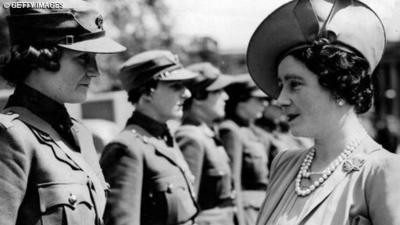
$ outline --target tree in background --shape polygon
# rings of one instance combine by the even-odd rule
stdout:
[[[127,47],[127,51],[117,55],[100,55],[98,58],[100,70],[108,76],[100,76],[94,83],[94,91],[116,90],[120,88],[119,82],[117,78],[118,70],[119,65],[133,55],[146,50],[153,49],[171,49],[176,48],[172,33],[173,21],[168,7],[163,0],[117,0],[113,1],[99,0],[96,3],[103,14],[105,18],[105,22],[104,26],[109,36],[117,40],[122,44]]]

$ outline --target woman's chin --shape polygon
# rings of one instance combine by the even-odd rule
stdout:
[[[66,98],[65,103],[76,104],[85,102],[87,99],[87,95],[86,93],[84,94],[77,95],[71,96],[69,96],[71,97],[67,99]]]

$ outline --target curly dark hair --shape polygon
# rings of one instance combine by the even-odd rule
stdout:
[[[9,84],[14,85],[23,82],[32,71],[37,68],[43,68],[49,71],[57,72],[60,68],[59,60],[62,54],[62,49],[58,47],[54,46],[45,46],[39,47],[31,46],[27,46],[13,45],[10,50],[10,54],[2,59],[2,62],[0,62],[2,69],[0,74]]]
[[[332,42],[328,39],[322,38],[314,42],[311,46],[309,46],[293,50],[288,54],[293,56],[305,64],[307,68],[318,76],[319,84],[332,93],[335,98],[344,100],[355,107],[355,112],[360,114],[368,111],[372,104],[373,92],[373,88],[371,76],[369,73],[369,65],[366,59],[354,50],[339,43]]]
[[[138,88],[131,89],[128,93],[128,101],[133,104],[135,104],[139,101],[140,97],[144,94],[149,94],[151,93],[151,89],[156,89],[159,82],[159,80],[155,79],[153,79],[151,80],[140,87]]]

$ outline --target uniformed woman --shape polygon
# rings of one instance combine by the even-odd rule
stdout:
[[[297,136],[310,137],[316,141],[312,148],[280,152],[275,158],[271,168],[271,179],[257,225],[274,225],[278,224],[293,225],[305,224],[344,225],[400,225],[400,173],[400,156],[390,153],[370,137],[358,118],[358,114],[366,112],[372,104],[373,93],[372,74],[383,54],[385,43],[385,32],[381,21],[375,12],[363,2],[352,0],[294,0],[280,7],[268,16],[261,24],[252,36],[248,51],[248,65],[250,73],[257,84],[271,96],[275,97],[287,117],[292,133]]]
[[[2,77],[11,84],[15,86],[15,90],[9,99],[4,110],[0,116],[0,223],[4,225],[32,225],[37,224],[50,225],[98,225],[102,224],[107,188],[98,161],[91,134],[77,121],[69,116],[63,103],[80,103],[84,101],[92,78],[99,75],[95,58],[95,53],[112,53],[125,50],[124,47],[104,36],[101,15],[86,2],[77,0],[61,1],[63,9],[12,8],[8,20],[11,44],[11,54],[3,66]]]
[[[215,120],[224,118],[225,113],[224,109],[226,100],[229,98],[223,88],[234,82],[232,78],[223,74],[215,67],[209,63],[199,63],[186,67],[200,75],[192,82],[188,86],[192,93],[192,98],[185,103],[184,117],[182,122],[182,126],[177,129],[176,138],[195,178],[195,188],[201,212],[198,218],[198,224],[203,225],[230,225],[234,224],[236,200],[232,167],[236,167],[240,160],[233,157],[230,159],[215,128]]]
[[[191,96],[190,91],[185,86],[185,82],[198,75],[183,68],[175,55],[168,51],[160,50],[153,50],[134,55],[122,65],[120,76],[124,88],[128,93],[128,100],[135,106],[135,110],[129,119],[125,128],[111,143],[106,146],[101,159],[101,164],[106,180],[111,184],[111,190],[106,207],[105,224],[110,225],[189,225],[193,224],[198,210],[192,186],[193,177],[177,145],[174,141],[166,123],[169,120],[182,118],[182,110],[184,101]]]
[[[259,210],[263,201],[268,182],[268,161],[269,151],[273,145],[273,136],[269,134],[254,124],[255,119],[260,118],[267,103],[267,95],[258,89],[248,74],[240,75],[248,80],[232,84],[225,88],[225,90],[229,96],[225,109],[226,113],[226,118],[219,126],[220,133],[224,133],[222,141],[229,155],[242,154],[241,170],[237,179],[240,179],[242,203],[244,211],[244,220],[246,225],[255,225]]]

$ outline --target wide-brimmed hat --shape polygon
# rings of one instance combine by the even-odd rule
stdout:
[[[288,51],[298,46],[306,45],[310,45],[317,39],[333,33],[335,34],[336,40],[333,44],[350,49],[364,57],[369,62],[370,74],[374,70],[381,58],[384,50],[386,40],[383,24],[375,12],[365,4],[355,0],[337,0],[333,1],[323,0],[296,0],[285,4],[274,11],[260,24],[252,36],[247,51],[247,63],[250,74],[258,86],[272,97],[277,97],[279,93],[279,89],[277,79],[277,69],[279,62]]]
[[[105,32],[103,28],[103,17],[95,10],[93,5],[86,1],[80,0],[63,0],[57,1],[57,5],[54,1],[46,0],[23,0],[26,7],[14,8],[10,8],[10,14],[7,18],[10,34],[10,40],[12,45],[21,45],[30,46],[28,45],[42,46],[57,45],[68,49],[85,52],[100,53],[114,53],[126,50],[125,47],[105,36]],[[31,3],[28,8],[27,2]]]
[[[122,83],[123,88],[128,91],[139,88],[144,85],[148,82],[152,80],[168,81],[172,81],[189,80],[195,78],[198,74],[184,68],[180,62],[178,56],[169,51],[163,50],[149,50],[135,55],[122,64],[120,71],[120,79]]]

